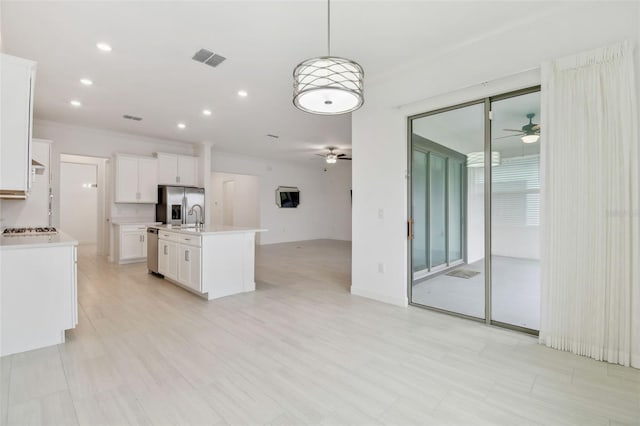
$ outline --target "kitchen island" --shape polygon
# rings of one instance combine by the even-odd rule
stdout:
[[[255,290],[255,234],[267,230],[261,229],[224,226],[192,227],[181,227],[165,225],[153,226],[159,229],[158,242],[158,272],[170,281],[196,294],[209,300],[231,295]]]
[[[0,236],[0,290],[1,304],[0,319],[1,325],[0,356],[4,356],[65,342],[65,331],[76,327],[78,320],[77,289],[77,241],[63,232],[49,235]]]

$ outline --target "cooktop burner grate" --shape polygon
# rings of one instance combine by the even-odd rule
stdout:
[[[3,236],[14,236],[37,235],[46,235],[57,234],[57,231],[55,227],[22,227],[18,228],[6,228],[3,232]]]

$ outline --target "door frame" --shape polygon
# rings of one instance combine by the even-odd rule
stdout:
[[[407,241],[407,286],[408,304],[433,311],[484,323],[490,326],[496,326],[537,336],[540,331],[503,322],[491,320],[491,305],[492,301],[491,286],[491,235],[492,220],[491,213],[492,191],[491,144],[491,108],[492,102],[498,101],[531,93],[541,92],[541,84],[507,92],[412,115],[407,116],[407,219],[408,226]],[[413,275],[413,247],[412,186],[412,167],[413,163],[412,134],[412,121],[420,118],[476,105],[484,104],[484,203],[484,271],[485,301],[484,318],[479,318],[468,315],[426,305],[414,302],[412,293]],[[465,244],[464,248],[466,252],[467,235],[465,235]],[[462,257],[466,260],[466,254]],[[443,273],[446,269],[438,272]]]
[[[97,207],[97,235],[96,254],[100,256],[109,256],[111,246],[109,235],[110,235],[108,223],[108,199],[107,194],[108,170],[108,158],[71,154],[61,153],[58,166],[59,171],[62,163],[70,163],[90,165],[95,165],[96,169],[98,206]],[[58,182],[58,199],[60,196],[60,182]],[[59,208],[58,218],[60,221],[61,210],[61,205]]]

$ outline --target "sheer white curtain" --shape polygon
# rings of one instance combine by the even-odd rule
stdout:
[[[632,43],[623,43],[543,64],[542,104],[543,109],[542,136],[542,292],[540,342],[554,348],[618,364],[640,367],[640,274],[639,199],[640,194],[636,95]]]

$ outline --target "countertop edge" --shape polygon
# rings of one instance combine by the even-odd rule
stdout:
[[[170,228],[165,225],[158,225],[157,228],[163,231],[179,233],[185,235],[191,235],[206,236],[227,234],[242,233],[247,233],[268,232],[268,230],[263,228],[250,228],[234,229],[206,230],[199,231],[182,229],[173,227]]]
[[[35,241],[31,243],[29,241],[30,238],[42,238],[48,236],[35,236],[13,237],[1,237],[2,241],[0,244],[0,250],[15,250],[20,249],[43,248],[47,248],[65,246],[77,246],[79,242],[63,232],[59,232],[53,236],[57,241]],[[13,240],[15,243],[11,243]]]

